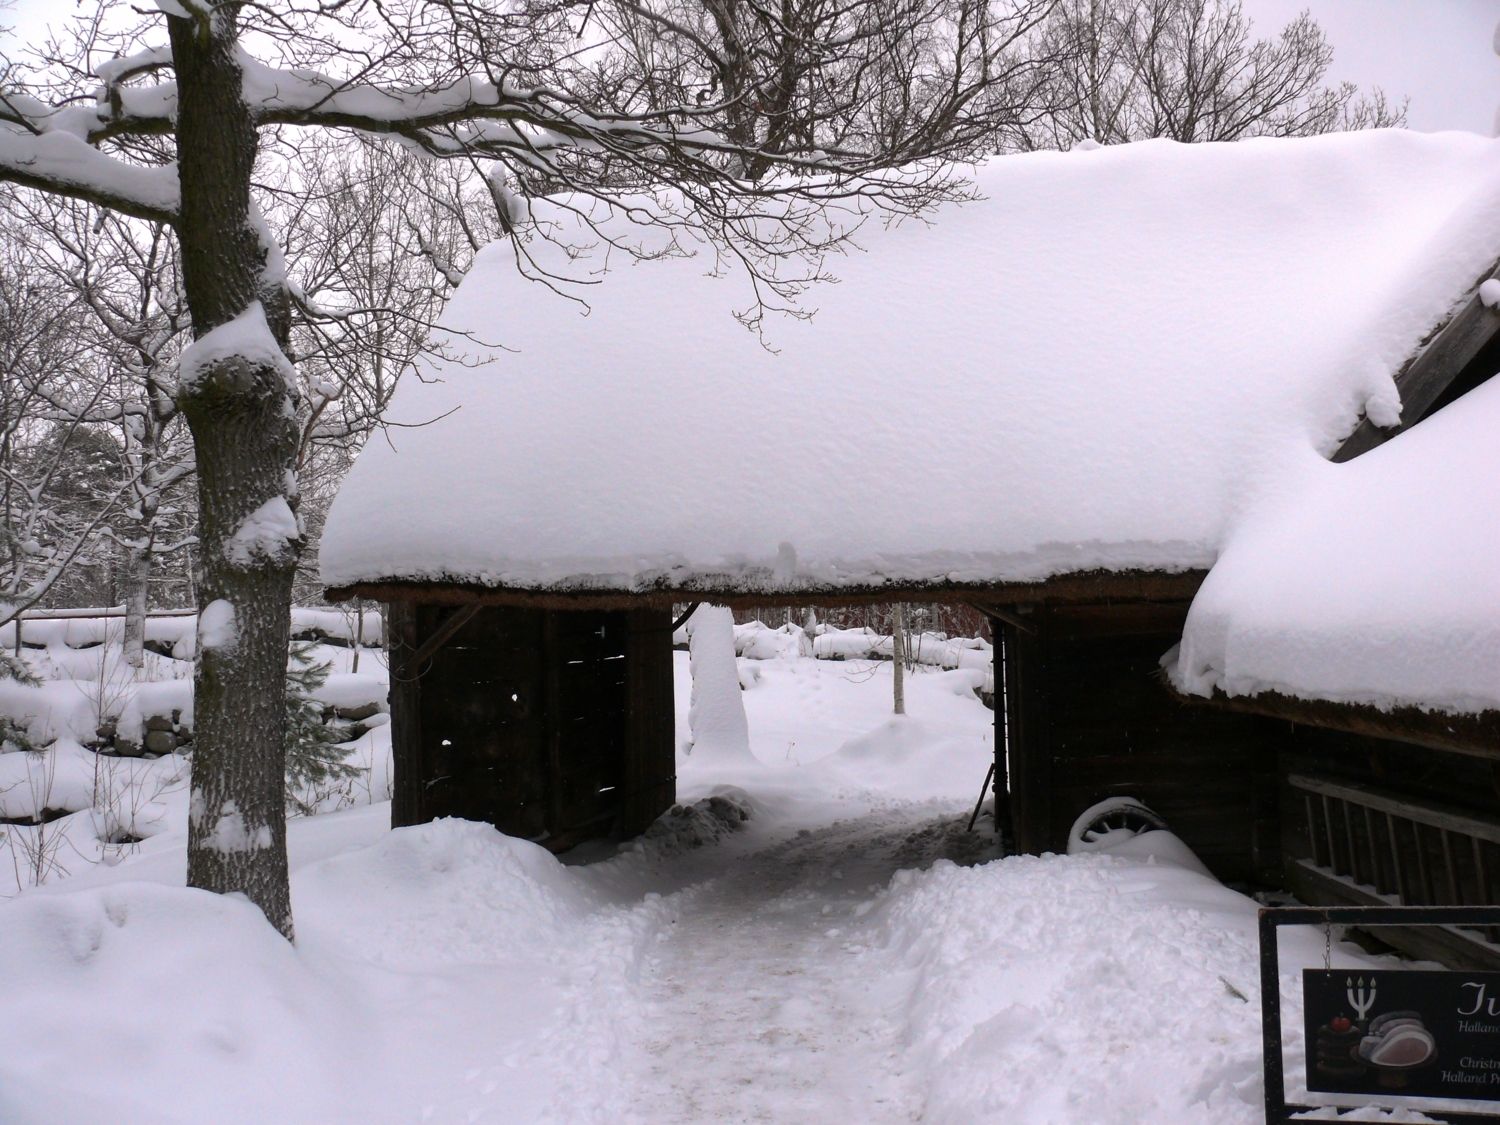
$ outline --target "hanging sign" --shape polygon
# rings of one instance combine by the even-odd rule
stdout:
[[[1500,973],[1437,971],[1364,971],[1306,969],[1303,974],[1307,1085],[1309,1091],[1349,1094],[1398,1094],[1402,1096],[1500,1101]]]
[[[1323,932],[1323,966],[1302,969],[1307,1092],[1340,1096],[1340,1108],[1389,1107],[1413,1099],[1421,1102],[1425,1120],[1463,1125],[1500,1125],[1500,972],[1470,970],[1334,969],[1331,964],[1332,926],[1387,927],[1500,927],[1500,906],[1319,906],[1266,907],[1259,912],[1265,1115],[1267,1125],[1290,1125],[1309,1112],[1338,1113],[1331,1108],[1286,1101],[1278,929],[1285,926],[1316,927]],[[1440,1099],[1495,1103],[1481,1109],[1442,1105]]]

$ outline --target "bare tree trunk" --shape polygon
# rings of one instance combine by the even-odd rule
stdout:
[[[361,651],[363,643],[364,613],[362,599],[356,598],[356,624],[355,641],[352,662],[351,672],[358,674]]]
[[[906,643],[903,604],[898,602],[893,606],[892,621],[892,633],[894,714],[905,715],[904,679],[906,659]]]
[[[127,665],[140,671],[144,664],[144,638],[148,596],[148,584],[151,565],[151,553],[148,547],[135,546],[128,549],[125,571],[123,657]]]
[[[243,892],[287,938],[293,937],[285,845],[284,766],[285,686],[293,577],[301,539],[258,540],[252,548],[233,550],[230,543],[254,513],[282,511],[296,503],[294,468],[297,433],[292,389],[280,365],[232,354],[210,363],[183,386],[179,402],[194,436],[199,496],[199,649],[195,682],[195,733],[188,847],[188,885],[222,893]],[[268,255],[252,213],[249,189],[258,146],[256,127],[242,96],[243,80],[236,54],[236,7],[218,7],[210,18],[168,17],[179,95],[176,126],[181,194],[180,238],[184,285],[197,337],[237,318],[258,300],[283,351],[289,335],[289,306],[282,279],[266,271]]]

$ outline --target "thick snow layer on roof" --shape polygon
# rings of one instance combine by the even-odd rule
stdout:
[[[806,293],[811,320],[768,317],[764,345],[731,315],[751,302],[744,271],[710,252],[640,262],[601,246],[570,263],[544,241],[531,246],[545,264],[584,283],[560,286],[587,305],[519,276],[509,245],[483,252],[447,310],[446,324],[508,349],[480,366],[449,362],[400,386],[391,415],[398,423],[432,422],[370,443],[333,506],[321,547],[323,578],[330,586],[390,578],[456,580],[512,587],[801,591],[887,583],[1020,581],[1098,567],[1180,569],[1210,566],[1240,511],[1282,464],[1331,451],[1365,409],[1387,418],[1397,409],[1392,374],[1500,253],[1500,144],[1471,135],[1381,132],[1184,147],[1170,142],[997,158],[976,173],[983,200],[888,229],[873,221],[857,235],[860,248],[826,263],[839,280]],[[609,229],[648,243],[655,235],[620,218]]]
[[[1244,521],[1199,592],[1190,612],[1173,677],[1186,690],[1208,695],[1215,686],[1234,696],[1270,690],[1306,698],[1463,712],[1500,708],[1500,385],[1496,378],[1381,447],[1341,466],[1305,456],[1301,483]]]

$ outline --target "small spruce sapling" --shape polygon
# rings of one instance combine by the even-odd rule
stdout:
[[[343,749],[339,744],[340,731],[323,720],[323,704],[314,698],[314,693],[325,684],[332,667],[330,662],[314,660],[315,641],[293,641],[290,646],[286,677],[286,801],[289,815],[311,815],[330,784],[335,784],[360,776],[364,768],[347,763]]]
[[[0,715],[0,746],[7,746],[13,750],[37,753],[40,749],[31,742],[27,726],[14,720],[8,716]],[[0,680],[10,679],[27,686],[40,686],[41,680],[22,657],[0,651]]]

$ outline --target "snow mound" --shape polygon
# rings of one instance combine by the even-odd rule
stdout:
[[[553,285],[525,280],[508,243],[484,249],[444,313],[444,324],[510,350],[492,365],[444,361],[398,387],[391,420],[423,425],[364,449],[331,508],[321,546],[322,579],[331,586],[386,579],[447,580],[524,589],[812,592],[872,586],[1040,580],[1069,570],[1209,567],[1270,467],[1331,451],[1365,411],[1390,416],[1396,370],[1500,253],[1500,143],[1469,134],[1382,131],[1185,146],[1161,139],[1080,154],[1034,153],[994,158],[975,170],[980,201],[941,210],[930,223],[864,224],[851,251],[822,264],[840,283],[812,287],[801,302],[812,318],[767,317],[763,341],[732,316],[754,300],[743,270],[682,232],[679,253],[631,262],[610,239],[666,250],[666,237],[626,215],[593,211],[608,238],[585,230],[558,205],[539,200],[534,212],[555,242],[535,236],[527,248]],[[890,474],[875,469],[896,418],[902,433],[935,436]],[[493,354],[455,336],[449,346],[472,363]]]
[[[1216,687],[1233,696],[1270,691],[1314,699],[1459,712],[1500,708],[1500,474],[1500,379],[1491,379],[1393,440],[1343,465],[1306,455],[1298,460],[1293,478],[1237,531],[1195,598],[1175,660],[1163,658],[1180,690],[1209,695]]]
[[[36,893],[0,905],[0,1016],[7,1026],[27,1029],[8,1041],[0,1099],[0,1119],[10,1122],[85,1121],[260,1123],[281,1120],[345,1121],[337,1075],[347,1072],[359,1037],[346,1004],[307,968],[298,954],[243,897],[143,883],[129,883],[60,895]]]
[[[18,753],[0,754],[0,817],[11,818],[37,817],[46,811],[80,811],[94,806],[96,785],[96,757],[72,738],[59,738],[46,753]]]
[[[910,714],[890,717],[870,731],[847,740],[833,754],[807,767],[815,775],[825,774],[840,781],[847,790],[878,791],[905,799],[921,799],[979,792],[994,747],[988,730],[960,729],[947,722],[928,721]],[[968,685],[978,673],[956,672],[921,678],[939,682],[955,676],[965,679],[962,692],[975,707],[980,706]]]
[[[873,765],[898,765],[906,763],[928,746],[931,740],[931,733],[920,721],[908,715],[894,716],[872,731],[849,740],[842,745],[837,752],[841,757],[852,761],[869,763]]]
[[[813,641],[799,625],[789,623],[773,630],[758,619],[745,624],[734,626],[735,647],[737,655],[754,660],[787,659],[813,655]]]
[[[734,786],[719,786],[713,794],[690,805],[676,804],[649,826],[641,839],[632,845],[632,850],[667,855],[679,854],[687,849],[716,842],[744,826],[753,817],[754,803],[744,790]]]
[[[299,934],[344,946],[349,957],[388,965],[449,965],[503,961],[525,950],[533,957],[553,947],[560,927],[576,922],[596,903],[584,884],[543,847],[503,834],[490,825],[454,819],[394,830],[376,845],[311,866],[293,876],[293,903]]]
[[[70,680],[44,682],[37,686],[26,685],[7,678],[0,680],[0,713],[25,728],[30,739],[35,745],[43,745],[59,738],[69,738],[82,743],[94,739],[98,716],[93,694],[88,688]]]
[[[924,1121],[935,1125],[998,1125],[1019,1122],[1086,1122],[1090,1125],[1134,1125],[1147,1120],[1185,1125],[1248,1125],[1262,1120],[1259,1008],[1230,996],[1224,982],[1251,996],[1256,985],[1255,903],[1200,875],[1174,867],[1152,867],[1107,856],[1016,857],[968,869],[940,859],[927,873],[898,872],[878,913],[882,943],[911,972],[907,1064],[930,1073]]]

